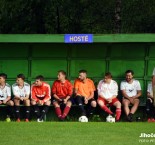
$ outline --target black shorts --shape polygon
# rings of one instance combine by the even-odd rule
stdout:
[[[93,98],[92,97],[89,101],[88,99],[88,105],[90,105],[92,101],[96,101],[95,102],[97,101]],[[74,98],[79,97],[80,97],[82,102],[83,102],[84,105],[84,97],[82,96],[77,96]],[[77,105],[79,103],[77,99],[76,98]]]
[[[51,103],[58,102],[60,104],[58,105],[64,104],[64,100],[63,102],[64,99],[61,100],[63,101],[58,100],[53,97],[52,97],[51,101],[53,102]],[[69,98],[68,101],[70,101],[72,104],[72,98]]]

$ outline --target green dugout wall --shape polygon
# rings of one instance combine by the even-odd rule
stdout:
[[[148,83],[151,79],[152,72],[155,65],[155,35],[151,34],[126,34],[104,35],[94,35],[94,43],[88,44],[64,44],[64,35],[37,35],[33,34],[23,35],[7,35],[3,34],[5,35],[0,35],[0,72],[5,72],[8,76],[8,82],[12,85],[15,81],[17,74],[21,73],[25,74],[28,82],[32,83],[37,75],[41,74],[45,77],[45,81],[49,82],[51,85],[57,76],[57,71],[62,69],[67,71],[68,77],[72,82],[78,75],[78,71],[81,69],[86,69],[88,72],[88,77],[92,78],[97,86],[98,81],[102,79],[104,73],[109,71],[113,74],[113,78],[120,84],[120,81],[124,79],[124,72],[128,69],[134,70],[135,74],[135,78],[139,80],[141,84],[143,91],[143,95],[141,98],[141,102],[142,106],[145,103],[147,86]]]

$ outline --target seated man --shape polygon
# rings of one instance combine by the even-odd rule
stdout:
[[[128,70],[125,72],[126,76],[126,80],[121,82],[121,84],[120,88],[123,96],[123,100],[124,110],[127,117],[127,120],[130,122],[132,122],[133,118],[133,115],[136,111],[139,105],[140,101],[139,102],[139,97],[140,97],[142,93],[141,94],[141,89],[140,82],[137,80],[133,79],[134,72],[132,70]],[[131,109],[129,107],[130,103],[131,104],[133,105]]]
[[[76,97],[75,98],[78,105],[80,109],[82,114],[80,115],[85,116],[87,115],[89,118],[91,114],[92,115],[94,110],[96,106],[96,102],[94,98],[94,94],[95,88],[93,81],[91,79],[87,78],[87,71],[85,70],[80,70],[79,73],[79,78],[75,80],[74,86],[75,92]],[[85,110],[84,105],[84,103],[87,107],[87,111]]]
[[[41,75],[40,75],[36,77],[36,81],[33,84],[31,88],[31,103],[34,109],[34,111],[38,119],[36,120],[39,122],[43,122],[43,119],[46,114],[47,114],[49,107],[51,103],[50,99],[51,99],[50,89],[50,85],[44,82],[43,83],[44,77]],[[40,110],[38,105],[43,106],[42,114],[41,112],[40,114]]]
[[[153,105],[155,108],[155,67],[153,70],[153,75],[152,73],[153,76],[152,81],[153,93]]]
[[[10,121],[10,116],[14,115],[13,114],[13,112],[14,108],[13,110],[14,103],[11,99],[11,89],[10,85],[6,83],[7,75],[4,73],[0,73],[0,105],[3,104],[7,105],[7,119],[5,120]]]
[[[64,120],[65,118],[68,114],[70,110],[72,103],[70,99],[72,95],[73,91],[73,87],[71,83],[71,82],[66,79],[66,72],[65,72],[62,70],[58,72],[58,80],[56,80],[53,84],[52,89],[52,93],[54,98],[53,100],[53,104],[55,108],[55,111],[57,115],[60,120]]]
[[[104,79],[100,81],[97,88],[98,90],[98,97],[99,95],[97,102],[98,100],[98,103],[102,110],[103,110],[109,114],[112,115],[114,115],[112,111],[106,106],[106,104],[110,104],[111,107],[112,105],[116,107],[116,121],[119,121],[121,114],[121,104],[119,100],[117,98],[118,92],[118,88],[117,81],[116,83],[113,79],[112,81],[112,76],[110,72],[109,72],[105,74]]]
[[[24,82],[25,78],[26,77],[22,74],[19,74],[18,76],[17,74],[16,83],[12,85],[12,87],[14,98],[15,109],[16,117],[16,121],[19,122],[20,122],[20,103],[23,103],[25,105],[26,109],[26,114],[25,121],[28,122],[29,122],[30,110],[30,98],[29,100],[30,92],[30,85],[28,83]]]
[[[154,100],[153,97],[153,91],[152,82],[148,84],[147,90],[147,94],[146,107],[146,111],[148,118],[148,122],[155,122],[155,109],[153,105]],[[152,78],[153,80],[153,77]]]

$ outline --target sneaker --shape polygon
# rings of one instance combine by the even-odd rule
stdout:
[[[155,119],[153,118],[152,117],[151,122],[155,122]]]
[[[7,116],[6,121],[7,122],[11,122],[11,120],[9,116]]]
[[[29,122],[29,119],[25,119],[25,122]]]
[[[43,119],[38,118],[37,121],[38,122],[43,122]]]
[[[16,121],[16,122],[20,122],[20,121],[19,117]]]
[[[130,122],[134,121],[133,120],[133,114],[130,113],[127,117],[127,120]]]
[[[152,121],[149,117],[147,121],[148,122],[152,122]]]

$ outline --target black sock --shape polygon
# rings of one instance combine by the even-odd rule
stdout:
[[[26,119],[29,119],[30,115],[30,106],[25,106],[26,110]]]
[[[80,96],[76,96],[76,100],[79,107],[81,111],[82,116],[83,115],[86,115],[86,111],[83,104],[82,97]]]
[[[39,105],[33,105],[34,112],[36,115],[38,119],[40,116],[40,110],[38,106]]]
[[[49,109],[49,106],[45,105],[43,107],[42,113],[40,119],[41,120],[44,118],[47,113]]]
[[[20,106],[15,106],[15,109],[16,119],[20,119]]]
[[[90,105],[87,110],[88,114],[88,116],[92,115],[94,113],[95,109],[95,107],[93,107]]]
[[[151,103],[150,99],[147,99],[146,104],[146,111],[148,118],[152,118],[153,116],[153,112],[154,112],[153,108],[153,104]]]
[[[7,106],[7,116],[9,117],[13,117],[14,113],[14,107],[12,106]]]

